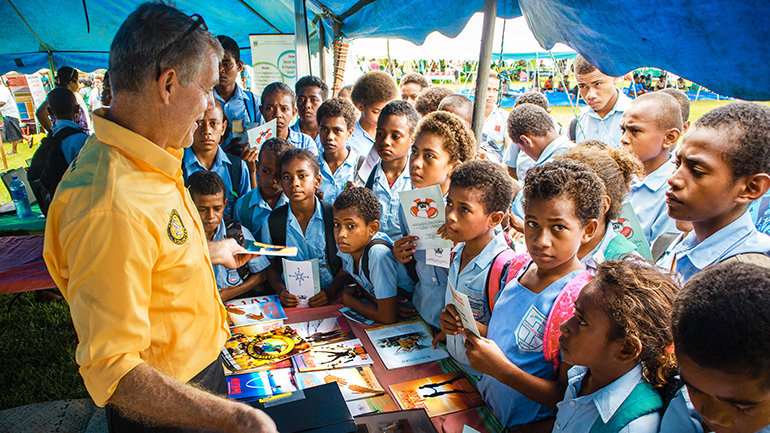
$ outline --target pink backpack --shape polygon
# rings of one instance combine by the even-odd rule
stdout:
[[[558,371],[560,362],[558,338],[561,334],[559,326],[574,315],[574,303],[581,290],[591,280],[591,275],[587,272],[581,272],[571,280],[567,284],[561,291],[555,301],[546,321],[543,340],[543,351],[545,359],[554,364],[554,370]],[[522,268],[532,260],[527,253],[518,254],[507,248],[496,256],[490,268],[486,285],[486,290],[490,313],[493,309],[500,290],[518,275]],[[503,274],[508,270],[504,281]]]

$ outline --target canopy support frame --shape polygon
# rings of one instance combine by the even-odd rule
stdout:
[[[485,120],[485,109],[487,94],[487,90],[489,79],[489,72],[491,68],[491,59],[494,34],[494,30],[497,8],[497,0],[485,0],[484,15],[482,35],[476,79],[472,127],[475,135],[477,150],[480,149],[483,127]]]

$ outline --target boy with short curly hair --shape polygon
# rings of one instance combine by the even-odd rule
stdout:
[[[393,78],[387,73],[383,71],[373,71],[365,74],[358,79],[352,89],[351,96],[354,105],[361,114],[349,142],[350,147],[361,155],[368,155],[373,146],[379,115],[385,105],[398,97],[398,88]]]
[[[319,77],[309,75],[299,79],[295,85],[295,89],[297,98],[298,118],[297,122],[291,127],[294,131],[304,133],[313,139],[317,139],[318,133],[318,124],[316,118],[316,113],[319,106],[328,99],[329,90],[327,84]]]
[[[431,85],[430,81],[423,75],[418,73],[409,73],[400,79],[401,93],[401,99],[406,101],[413,105],[414,105],[416,100],[424,90],[428,89]]]
[[[319,140],[323,150],[319,158],[319,163],[321,168],[322,182],[320,187],[324,200],[331,202],[345,189],[348,184],[354,182],[359,166],[360,155],[348,146],[348,142],[353,132],[356,122],[356,114],[355,109],[351,103],[345,99],[339,98],[333,98],[321,104],[317,111],[317,122],[319,126]]]
[[[444,87],[436,86],[425,90],[418,96],[414,104],[415,108],[422,117],[424,117],[430,113],[437,111],[442,100],[447,97],[453,95],[452,91]]]

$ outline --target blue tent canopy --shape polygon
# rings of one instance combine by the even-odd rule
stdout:
[[[770,38],[770,17],[768,3],[761,0],[737,0],[726,4],[718,0],[653,0],[643,3],[620,0],[598,0],[588,3],[580,0],[499,0],[497,16],[511,19],[523,14],[541,45],[547,49],[560,41],[579,52],[606,73],[618,76],[641,66],[653,66],[673,72],[721,94],[754,100],[770,100],[770,87],[765,84],[770,72],[770,60],[763,44]],[[105,67],[110,42],[120,23],[140,2],[133,0],[65,0],[54,2],[9,0],[0,4],[0,16],[4,17],[4,42],[0,56],[0,74],[11,70],[30,72],[48,65],[48,49],[57,66],[68,64],[86,70]],[[336,27],[339,36],[347,38],[372,37],[401,38],[420,44],[431,31],[438,31],[450,37],[458,35],[473,13],[483,10],[484,0],[306,0],[309,21],[320,15],[330,40]],[[294,33],[293,0],[220,0],[216,2],[177,0],[175,5],[187,13],[201,13],[213,33],[230,35],[243,47],[249,47],[248,35],[252,33]],[[243,60],[250,60],[250,50],[243,49]]]

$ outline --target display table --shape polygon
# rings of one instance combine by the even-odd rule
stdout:
[[[449,358],[394,370],[387,370],[364,329],[381,325],[365,325],[346,319],[356,337],[361,341],[374,363],[371,367],[372,371],[388,394],[396,400],[389,389],[391,385],[432,376],[457,370],[456,364]],[[461,433],[465,424],[483,433],[500,433],[504,431],[488,407],[483,406],[432,418],[433,423],[439,432],[450,433]],[[335,304],[317,308],[294,308],[286,309],[288,319],[284,322],[288,324],[316,320],[331,317],[338,317],[343,315],[338,311],[342,304]]]
[[[0,294],[55,288],[55,284],[52,280],[42,257],[43,249],[43,235],[33,235],[29,236],[18,236],[0,237]]]
[[[38,205],[36,204],[32,206],[33,216],[25,219],[19,219],[14,212],[0,215],[0,236],[19,235],[36,234],[44,232],[45,228],[46,220],[42,214]]]

